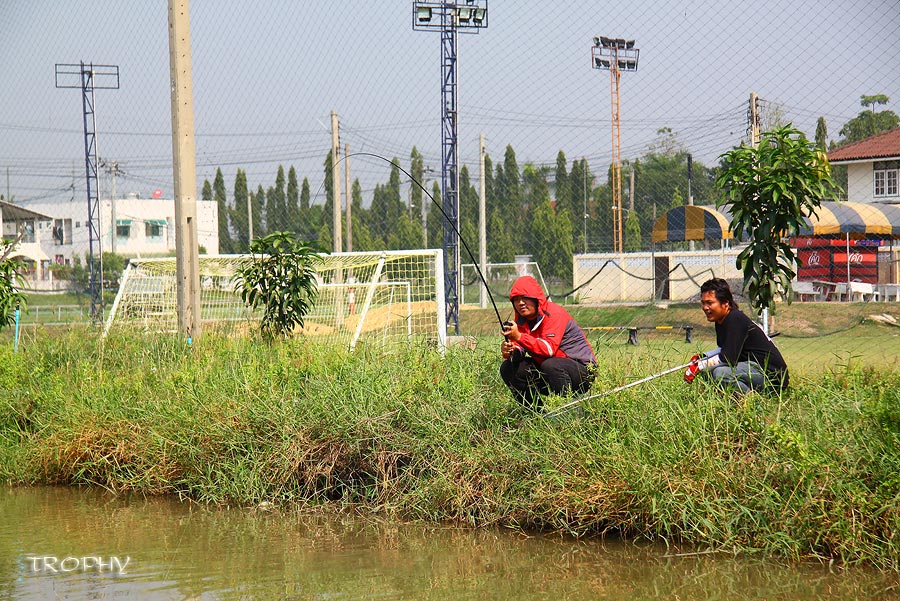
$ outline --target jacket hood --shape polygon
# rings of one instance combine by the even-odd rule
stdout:
[[[512,302],[513,297],[522,296],[538,300],[538,307],[541,314],[546,314],[547,299],[540,285],[534,277],[530,276],[520,276],[514,283],[511,289],[509,297]]]

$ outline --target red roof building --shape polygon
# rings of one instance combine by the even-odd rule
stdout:
[[[900,128],[896,128],[836,149],[828,153],[829,161],[837,165],[848,165],[848,187],[847,192],[849,201],[865,203],[879,202],[884,203],[900,203],[900,190],[897,183],[900,178]]]

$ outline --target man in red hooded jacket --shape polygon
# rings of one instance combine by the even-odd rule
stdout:
[[[589,389],[594,377],[593,370],[596,365],[596,357],[583,331],[565,309],[547,299],[538,282],[531,276],[522,276],[515,281],[510,292],[510,299],[516,314],[515,323],[507,323],[503,330],[504,340],[501,345],[501,353],[504,360],[500,368],[501,377],[522,405],[536,411],[542,410],[541,395],[549,393],[564,395],[572,392],[583,393]]]

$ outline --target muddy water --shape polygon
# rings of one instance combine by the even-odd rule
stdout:
[[[855,599],[894,598],[900,593],[895,575],[817,565],[787,566],[768,561],[698,554],[679,555],[663,547],[604,541],[575,541],[557,536],[530,537],[507,531],[462,529],[420,524],[401,524],[327,513],[208,508],[170,498],[115,497],[102,491],[65,488],[0,488],[0,599],[551,599]]]

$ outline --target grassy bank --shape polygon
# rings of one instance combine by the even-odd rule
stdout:
[[[364,347],[354,353],[326,352],[300,340],[270,347],[253,342],[206,337],[190,351],[175,339],[120,336],[99,345],[93,335],[75,329],[65,335],[41,340],[18,355],[0,346],[0,480],[15,483],[96,484],[110,489],[181,495],[204,502],[256,505],[261,502],[350,504],[409,518],[561,531],[582,535],[613,532],[730,552],[760,552],[795,559],[815,557],[899,569],[900,561],[900,372],[850,368],[796,379],[794,390],[781,398],[752,397],[738,404],[712,389],[683,385],[677,373],[590,403],[588,415],[558,424],[535,419],[510,432],[505,427],[512,404],[498,379],[496,338],[480,340],[475,350],[451,349],[444,357],[424,346],[400,352]],[[594,391],[606,390],[658,370],[660,358],[652,348],[602,349],[603,364]]]

